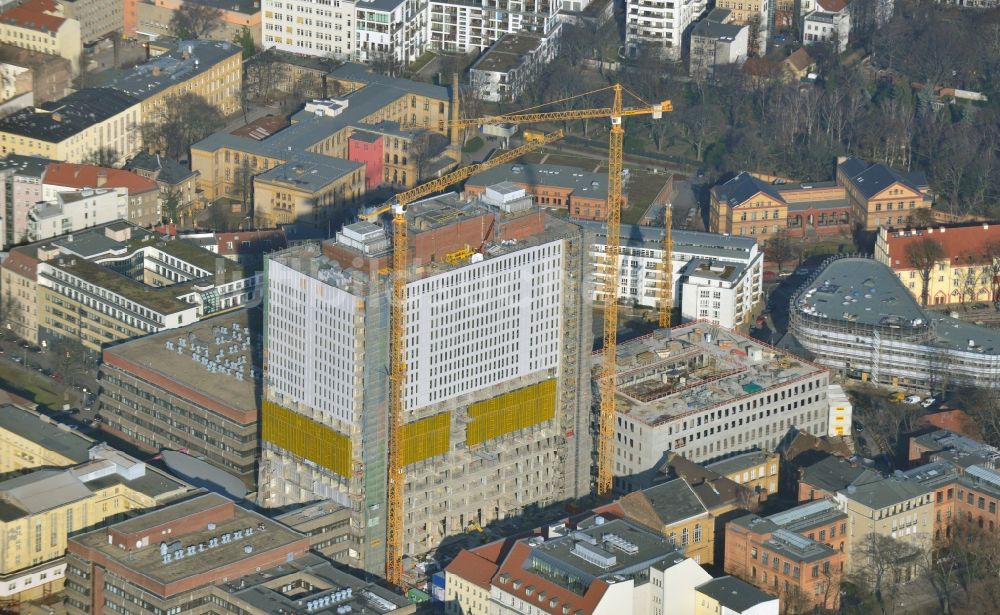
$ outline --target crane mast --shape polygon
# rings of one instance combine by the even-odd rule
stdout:
[[[403,588],[403,554],[405,539],[404,513],[405,499],[405,475],[403,461],[402,436],[406,374],[406,292],[408,261],[408,238],[405,212],[407,204],[444,189],[479,172],[515,159],[562,137],[564,132],[558,130],[545,136],[540,142],[529,143],[497,155],[489,160],[460,169],[396,195],[394,200],[359,216],[363,220],[373,221],[391,210],[392,240],[390,326],[390,376],[387,469],[387,491],[386,580],[395,587]]]
[[[659,324],[660,328],[670,327],[672,323],[672,303],[673,299],[672,280],[672,204],[667,202],[664,209],[664,226],[665,230],[663,244],[664,255],[662,261],[662,268],[664,272],[659,317]]]
[[[600,407],[598,421],[598,466],[596,492],[599,497],[611,494],[613,478],[615,398],[617,363],[616,359],[617,345],[619,265],[623,151],[622,102],[621,85],[615,84],[609,143],[609,166],[607,212],[607,234],[605,258],[608,264],[608,272],[605,278],[602,362],[600,384]]]

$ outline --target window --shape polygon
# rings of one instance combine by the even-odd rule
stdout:
[[[702,538],[702,529],[700,524],[696,524],[694,530],[693,540],[696,544],[701,542]]]
[[[681,546],[686,547],[689,543],[689,531],[687,528],[683,528],[681,534]]]

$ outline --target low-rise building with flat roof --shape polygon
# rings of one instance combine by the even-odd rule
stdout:
[[[825,435],[829,419],[829,407],[826,399],[829,374],[824,368],[721,327],[699,322],[658,331],[618,345],[616,402],[614,475],[623,477],[644,472],[655,465],[666,450],[677,452],[698,463],[756,449],[773,450],[791,428]],[[594,355],[593,368],[596,374],[602,361],[599,353]]]
[[[144,615],[185,610],[190,605],[218,601],[214,596],[219,589],[247,575],[293,563],[307,555],[310,543],[306,537],[268,518],[238,506],[232,501],[216,494],[204,494],[106,527],[75,535],[70,539],[67,550],[66,608],[72,615],[121,613],[125,610]]]
[[[545,36],[528,31],[505,34],[484,53],[469,69],[469,83],[474,97],[491,102],[512,101],[520,98],[529,84],[541,75],[543,68],[557,55],[561,28],[559,25]]]
[[[822,266],[792,297],[790,307],[790,331],[801,345],[813,355],[817,363],[881,385],[936,391],[948,386],[973,386],[1000,389],[1000,376],[997,371],[1000,360],[1000,335],[994,330],[923,309],[893,271],[876,260],[848,257],[832,259]]]
[[[497,166],[475,174],[465,182],[464,191],[467,196],[478,196],[484,193],[488,186],[508,182],[524,189],[539,207],[568,211],[570,217],[585,220],[604,220],[608,195],[607,174],[596,173],[575,167],[559,165],[515,163]],[[622,194],[622,207],[626,206],[628,199],[627,194]]]
[[[101,428],[153,452],[163,449],[186,449],[188,453],[240,478],[251,492],[255,490],[258,453],[257,424],[262,376],[261,312],[259,308],[240,310],[171,330],[110,346],[104,350],[101,371]]]
[[[11,405],[0,407],[0,473],[11,478],[0,483],[0,529],[5,534],[22,533],[25,539],[9,542],[0,559],[0,600],[31,600],[62,588],[66,566],[64,555],[68,535],[129,514],[138,509],[149,508],[180,498],[192,490],[191,486],[141,462],[33,411]]]
[[[125,219],[127,215],[127,206],[116,191],[108,189],[85,189],[58,193],[54,202],[39,202],[28,211],[28,240],[35,242],[49,239],[97,225]]]

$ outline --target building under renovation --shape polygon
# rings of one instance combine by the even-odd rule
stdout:
[[[614,472],[620,488],[641,484],[666,451],[674,451],[695,462],[711,461],[755,449],[773,450],[791,427],[817,435],[827,434],[831,410],[828,399],[828,370],[745,336],[708,323],[693,323],[655,332],[618,345],[615,437],[616,451]],[[593,368],[597,375],[600,361],[597,356]]]
[[[402,442],[406,476],[404,521],[407,564],[439,546],[443,538],[521,513],[528,506],[549,504],[589,494],[592,452],[589,417],[591,326],[582,255],[582,230],[531,207],[530,199],[514,194],[468,203],[446,194],[408,206],[410,267],[407,291],[406,378]],[[389,285],[390,241],[382,227],[361,221],[344,227],[331,242],[300,246],[272,255],[267,261],[265,399],[262,410],[262,452],[258,501],[265,507],[283,507],[323,499],[352,508],[350,564],[380,573],[385,565],[386,483],[390,326]]]

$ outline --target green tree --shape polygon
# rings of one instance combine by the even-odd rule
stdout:
[[[242,58],[246,60],[254,56],[256,49],[255,43],[251,31],[248,27],[244,26],[234,38],[233,42],[240,45],[243,49]]]

